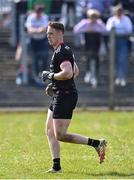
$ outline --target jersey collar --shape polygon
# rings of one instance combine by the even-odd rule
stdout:
[[[64,42],[60,42],[55,49],[55,52],[59,47],[60,46],[63,44],[64,44]]]

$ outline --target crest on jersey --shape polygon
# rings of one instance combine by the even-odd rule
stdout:
[[[69,50],[71,48],[69,46],[65,46],[65,49]]]

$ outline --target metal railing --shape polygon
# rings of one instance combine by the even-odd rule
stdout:
[[[110,109],[114,109],[115,105],[115,90],[114,77],[115,71],[116,51],[116,45],[115,47],[116,38],[120,37],[129,39],[132,43],[132,44],[134,43],[133,39],[134,37],[134,33],[118,34],[116,34],[114,26],[111,30],[110,34],[108,34],[109,36],[109,61],[110,59],[109,64],[109,107]]]

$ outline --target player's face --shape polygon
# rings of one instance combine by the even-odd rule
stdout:
[[[55,30],[55,29],[48,26],[47,31],[47,36],[49,44],[53,46],[54,47],[56,47],[59,42],[61,34],[60,36],[60,32]]]

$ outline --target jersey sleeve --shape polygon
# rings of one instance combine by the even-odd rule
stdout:
[[[61,64],[66,61],[69,61],[72,65],[73,63],[73,55],[69,47],[68,46],[64,48],[59,52],[58,57],[59,67],[60,65]],[[67,48],[67,49],[66,50],[66,48]]]

